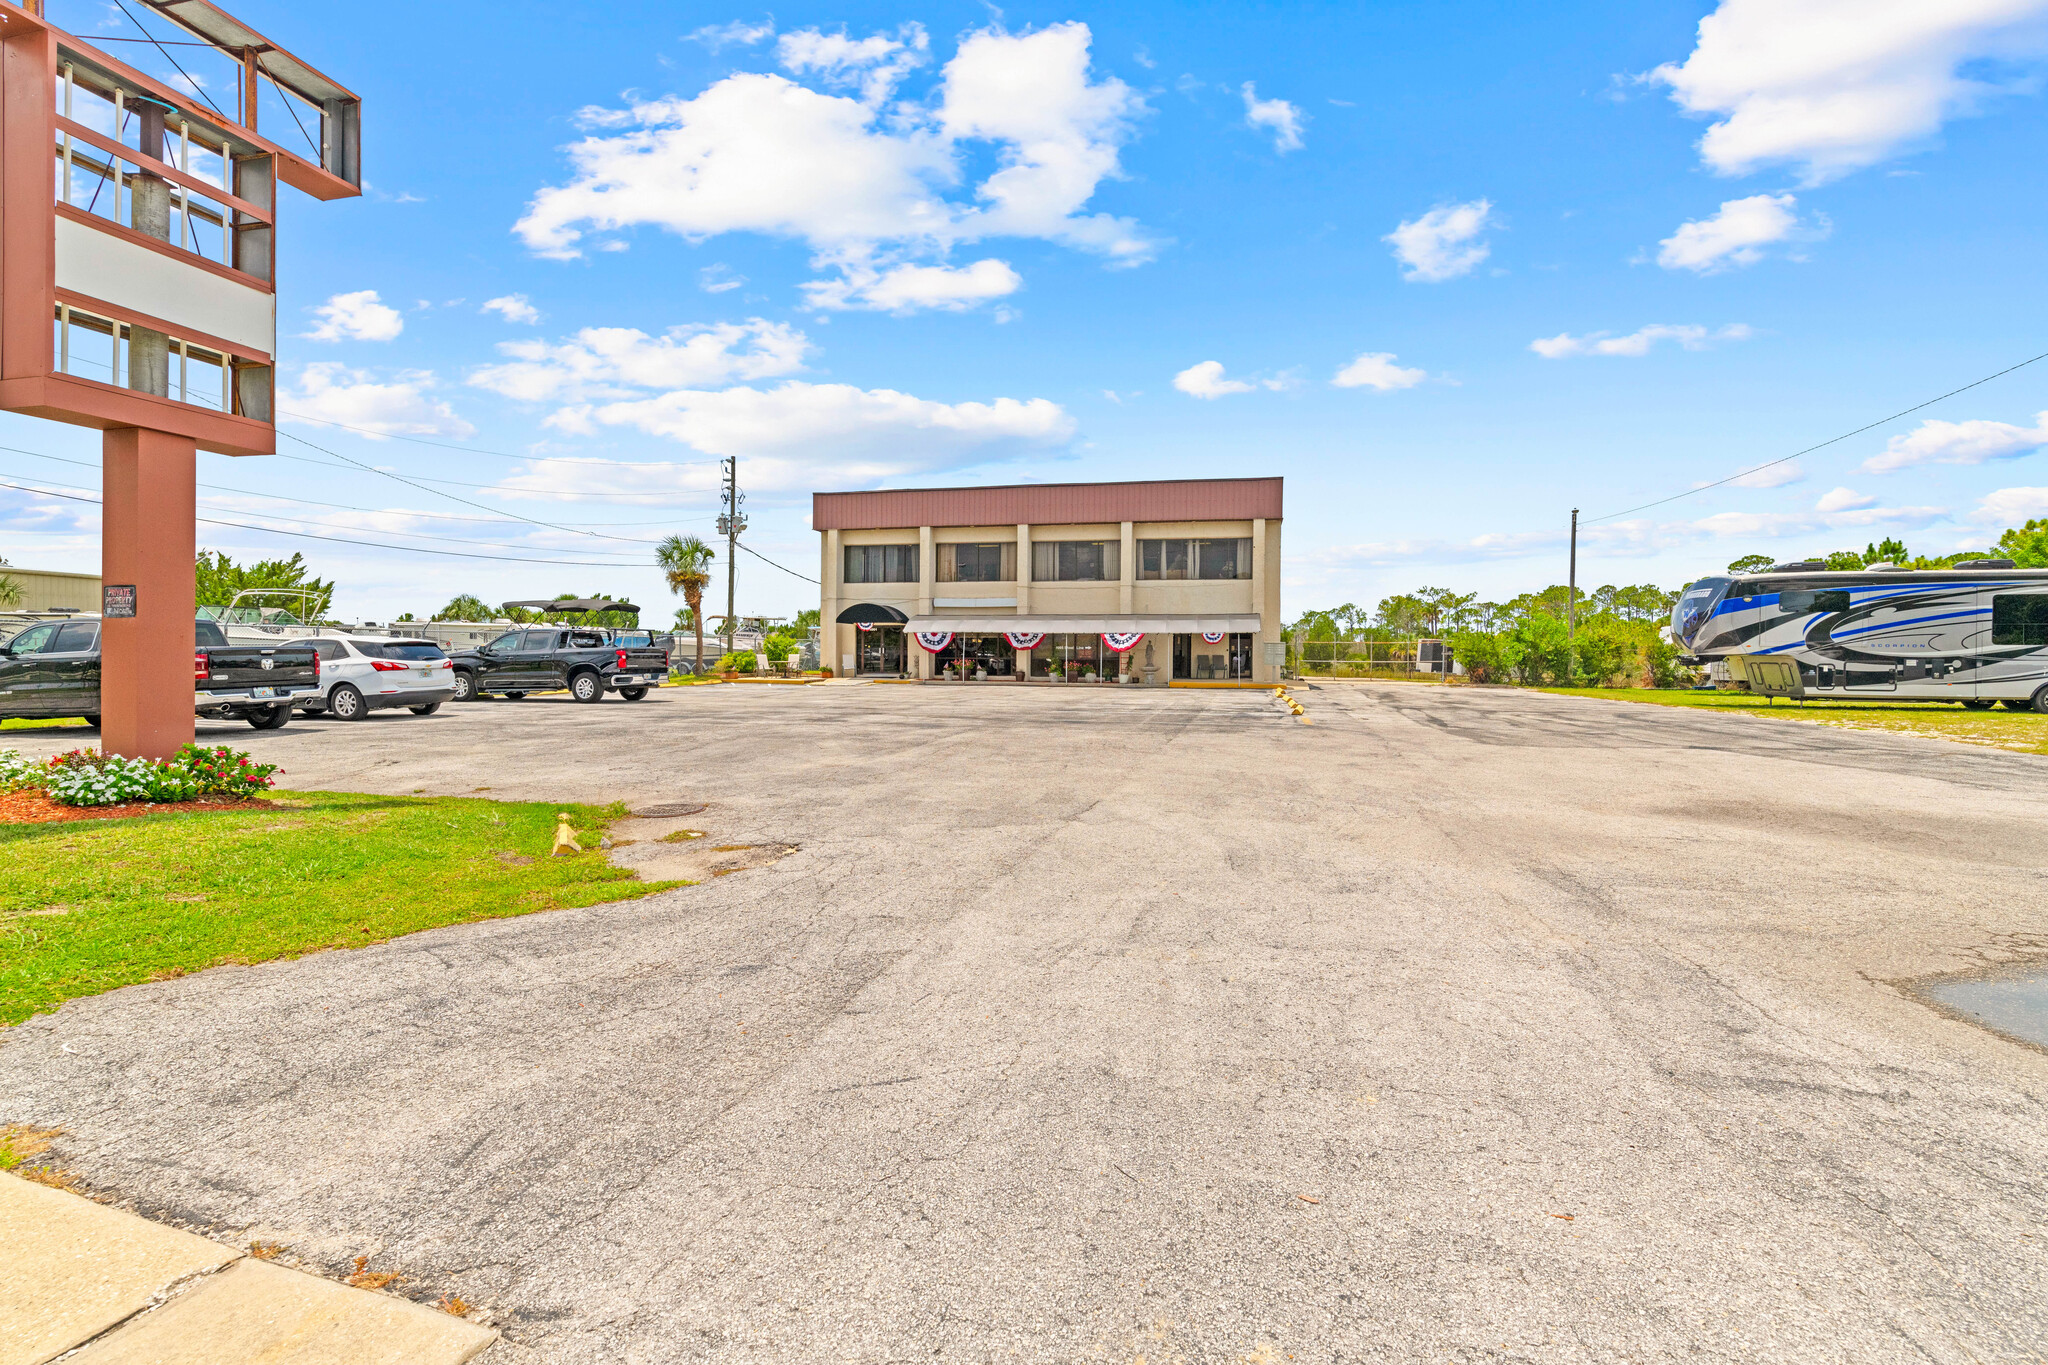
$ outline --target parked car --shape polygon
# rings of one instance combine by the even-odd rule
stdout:
[[[24,628],[0,646],[0,719],[81,717],[96,728],[100,722],[101,651],[99,617],[82,615],[60,622],[43,622]],[[194,714],[217,719],[243,719],[256,729],[274,729],[285,725],[298,698],[318,695],[319,661],[315,651],[296,643],[267,646],[230,646],[217,624],[200,619],[194,626]]]
[[[482,646],[453,653],[455,700],[472,701],[495,693],[517,700],[530,693],[566,689],[580,702],[597,702],[609,691],[636,702],[667,676],[668,654],[663,650],[612,643],[601,628],[549,626],[515,629]]]
[[[325,714],[341,721],[363,720],[373,709],[407,708],[417,715],[431,715],[455,695],[453,664],[441,648],[430,640],[321,635],[305,641],[318,652],[321,664],[321,690],[314,698],[296,704],[306,714]]]

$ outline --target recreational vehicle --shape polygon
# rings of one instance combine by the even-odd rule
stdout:
[[[1903,570],[1879,563],[1856,571],[1825,571],[1818,560],[1776,565],[1765,574],[1704,578],[1690,585],[1674,606],[1671,624],[1673,639],[1695,664],[1726,664],[1727,683],[1763,695],[1802,699],[1845,698],[1954,702],[1978,710],[2002,702],[2010,709],[2048,711],[2048,569],[2015,569],[2011,561],[1986,559],[1932,571]]]

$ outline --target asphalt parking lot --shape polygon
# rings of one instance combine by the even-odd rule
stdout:
[[[1943,1016],[1903,983],[2048,955],[2048,760],[1926,740],[1504,690],[1363,685],[1302,690],[1311,726],[1256,693],[983,685],[670,688],[640,703],[536,698],[259,732],[231,725],[201,733],[283,764],[288,787],[707,805],[702,828],[733,842],[789,842],[800,851],[770,866],[645,900],[437,930],[369,949],[204,973],[76,1002],[0,1038],[0,1118],[65,1128],[64,1163],[132,1206],[334,1265],[369,1252],[417,1298],[458,1291],[507,1330],[485,1361],[1974,1361],[2040,1361],[2048,1319],[2048,1055]],[[68,749],[77,733],[10,732],[0,747]]]

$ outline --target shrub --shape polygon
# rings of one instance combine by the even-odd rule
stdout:
[[[781,663],[802,649],[802,641],[790,636],[778,633],[769,635],[764,642],[763,651],[771,663]]]
[[[756,671],[758,667],[758,661],[755,652],[751,650],[742,650],[726,654],[718,660],[715,671],[721,672],[734,671],[749,673]]]
[[[188,744],[172,760],[130,759],[89,750],[74,750],[38,764],[24,759],[12,751],[0,754],[0,790],[42,789],[55,803],[77,806],[111,805],[129,801],[180,802],[221,794],[244,800],[271,786],[276,765],[254,764],[248,755],[223,747],[204,749]]]

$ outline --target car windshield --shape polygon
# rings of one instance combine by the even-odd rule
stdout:
[[[1699,580],[1688,587],[1673,608],[1671,622],[1673,637],[1682,646],[1691,647],[1705,624],[1709,621],[1734,580],[1724,577],[1710,577]]]

